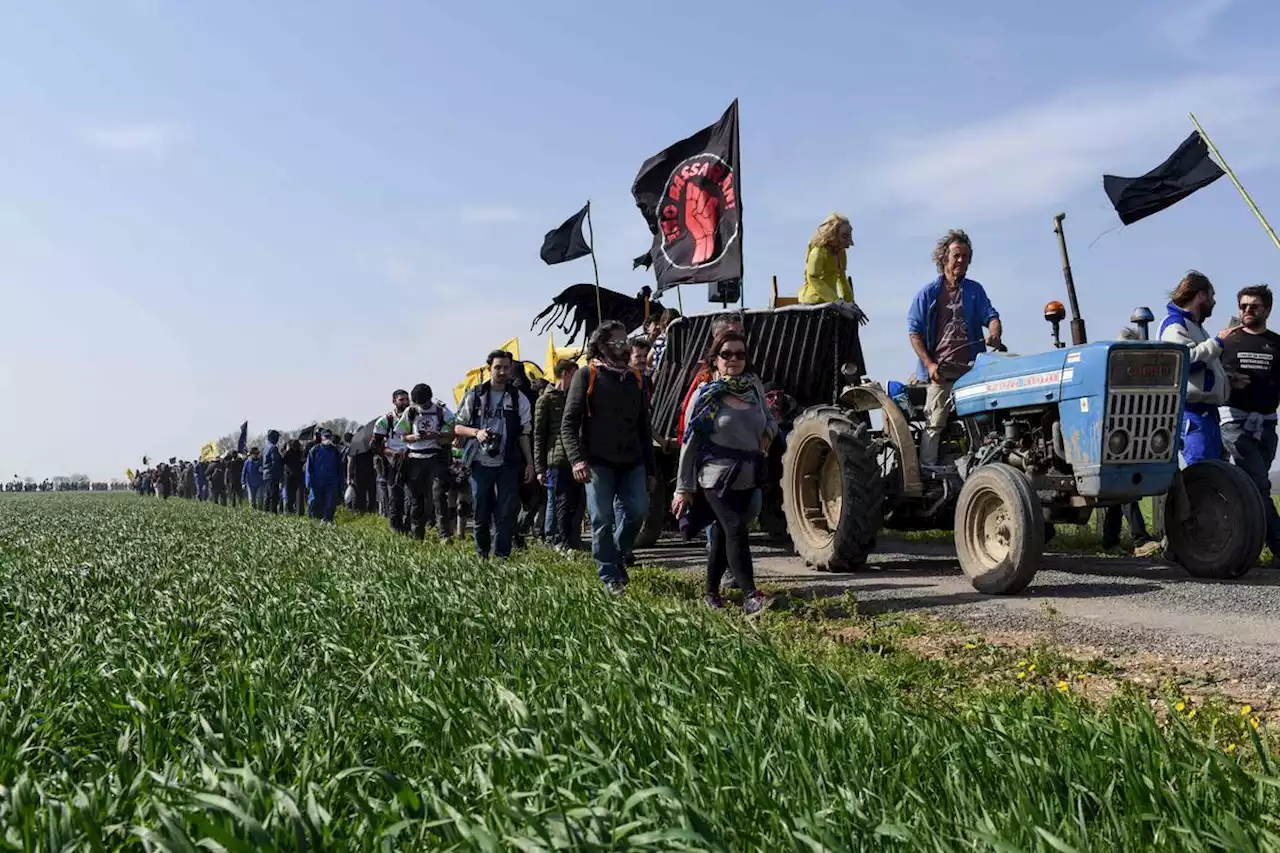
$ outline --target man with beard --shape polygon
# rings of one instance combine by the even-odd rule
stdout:
[[[1188,466],[1203,459],[1222,459],[1223,453],[1218,407],[1227,402],[1229,389],[1221,358],[1225,341],[1234,331],[1228,328],[1212,338],[1204,331],[1202,323],[1210,317],[1215,306],[1215,293],[1211,281],[1200,272],[1193,270],[1187,273],[1172,293],[1167,308],[1167,315],[1160,328],[1159,340],[1181,344],[1189,348],[1191,365],[1182,430],[1182,456],[1184,464]]]
[[[520,504],[519,495],[521,482],[531,482],[535,479],[531,444],[532,410],[528,399],[511,384],[513,365],[511,353],[495,349],[486,359],[491,378],[465,395],[455,426],[455,432],[459,437],[471,440],[466,459],[470,468],[474,515],[474,536],[478,555],[483,559],[489,558],[491,545],[494,556],[502,560],[510,556]],[[496,541],[491,541],[491,529],[496,526]]]
[[[589,365],[574,376],[566,400],[562,423],[562,440],[576,481],[586,485],[587,506],[591,517],[593,554],[600,579],[612,595],[622,595],[628,582],[625,560],[648,513],[649,483],[655,470],[648,409],[642,374],[629,366],[629,349],[624,326],[615,320],[602,323],[592,334],[588,344]],[[615,509],[615,499],[619,500],[621,515]]]
[[[1271,497],[1270,469],[1277,453],[1277,409],[1280,405],[1280,336],[1266,327],[1274,296],[1268,286],[1264,284],[1244,288],[1236,295],[1241,326],[1225,339],[1221,361],[1230,386],[1226,405],[1219,407],[1223,443],[1233,462],[1251,477],[1261,493],[1267,518],[1266,542],[1273,554],[1273,567],[1280,558],[1280,516]]]
[[[409,393],[401,388],[392,393],[393,409],[379,417],[375,423],[372,445],[379,497],[380,511],[388,518],[390,528],[396,532],[408,532],[402,462],[405,451],[405,437],[409,425],[401,423],[403,414],[410,404]]]

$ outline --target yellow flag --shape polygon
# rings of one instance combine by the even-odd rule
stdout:
[[[455,405],[461,405],[463,398],[467,391],[481,384],[485,381],[488,371],[488,367],[480,367],[469,370],[465,376],[464,380],[454,387]]]
[[[206,462],[212,461],[218,457],[217,442],[209,442],[200,449],[199,461]]]
[[[134,479],[134,472],[130,469],[126,469],[126,479],[130,480]]]
[[[554,342],[554,333],[549,333],[548,340],[544,376],[553,381],[554,377],[554,369],[557,361],[556,350]]]
[[[507,351],[511,354],[513,361],[517,361],[521,360],[518,337],[514,337],[495,349]]]

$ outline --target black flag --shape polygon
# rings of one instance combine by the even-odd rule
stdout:
[[[541,250],[541,258],[546,264],[551,265],[573,260],[590,254],[592,249],[584,233],[584,223],[587,217],[589,208],[589,203],[558,227],[546,234]]]
[[[649,254],[654,264],[658,295],[673,286],[742,278],[741,229],[741,202],[738,192],[739,155],[738,132],[738,103],[736,99],[716,123],[673,145],[643,163],[632,187],[633,196],[655,238]]]
[[[1104,189],[1123,224],[1129,225],[1166,208],[1222,177],[1226,173],[1210,158],[1207,144],[1198,132],[1192,132],[1169,158],[1157,168],[1138,178],[1126,178],[1109,175],[1103,177]]]
[[[247,438],[248,422],[246,421],[241,424],[237,445],[237,453],[247,453]]]

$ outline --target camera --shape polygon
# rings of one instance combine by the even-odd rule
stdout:
[[[486,438],[481,443],[482,448],[487,455],[491,457],[496,457],[500,455],[502,448],[502,442],[503,438],[501,434],[491,431],[486,434]]]

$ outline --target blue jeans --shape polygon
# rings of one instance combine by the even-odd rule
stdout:
[[[1184,467],[1205,459],[1220,460],[1223,456],[1222,439],[1217,408],[1212,408],[1205,412],[1194,412],[1189,408],[1184,411],[1183,426],[1183,445],[1181,453]]]
[[[339,488],[337,483],[314,485],[309,492],[309,510],[311,518],[320,519],[326,522],[332,522],[338,502]]]
[[[586,484],[587,503],[591,518],[593,556],[597,562],[599,578],[604,582],[625,584],[628,579],[623,559],[632,547],[648,513],[647,476],[643,465],[619,470],[604,466],[592,465],[590,482]],[[616,517],[615,498],[621,511],[621,519]]]
[[[488,558],[492,547],[493,555],[499,558],[510,557],[519,507],[520,468],[508,465],[493,467],[487,467],[476,462],[471,469],[474,533],[477,554],[482,558]],[[496,542],[491,542],[492,526],[496,526]]]
[[[558,469],[551,468],[546,471],[545,478],[545,487],[547,499],[544,522],[544,538],[549,543],[554,541],[556,529],[556,508],[555,503],[556,479],[559,473]]]

